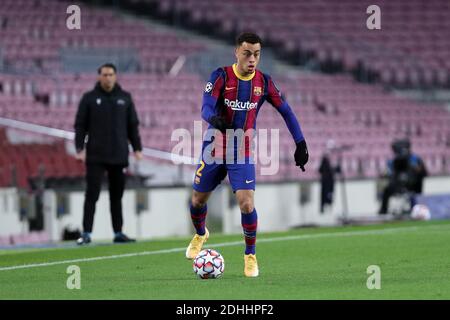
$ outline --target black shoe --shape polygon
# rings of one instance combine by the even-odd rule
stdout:
[[[118,233],[114,238],[113,242],[116,243],[121,243],[136,242],[136,240],[134,239],[129,238],[129,237],[122,233]]]
[[[79,245],[83,245],[88,244],[91,242],[91,239],[89,235],[85,233],[82,233],[81,237],[78,239],[76,243]]]

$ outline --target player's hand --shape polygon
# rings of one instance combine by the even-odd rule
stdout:
[[[86,155],[85,150],[83,150],[78,152],[77,152],[75,156],[76,160],[81,162],[85,162],[86,158]]]
[[[213,116],[209,119],[209,123],[215,128],[224,133],[226,132],[226,129],[232,129],[232,126],[228,124],[224,118],[220,116]]]
[[[305,170],[304,165],[308,162],[309,156],[308,150],[307,147],[306,142],[307,141],[303,140],[302,141],[296,144],[296,149],[294,155],[296,166],[299,166],[304,173]]]
[[[143,155],[141,151],[138,151],[134,152],[135,159],[138,160],[138,161],[143,159]]]

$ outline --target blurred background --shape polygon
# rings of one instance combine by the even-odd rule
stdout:
[[[118,0],[112,1],[3,0],[0,9],[0,246],[38,244],[76,239],[81,229],[85,185],[83,165],[74,159],[73,126],[80,97],[95,86],[97,67],[110,61],[118,66],[118,81],[124,89],[132,93],[139,117],[145,159],[138,163],[130,158],[127,187],[123,202],[126,233],[139,239],[190,235],[193,231],[187,207],[195,165],[194,145],[202,140],[192,141],[191,163],[174,164],[170,154],[177,142],[171,139],[173,130],[182,128],[194,133],[194,121],[200,120],[202,94],[210,73],[217,67],[234,64],[234,38],[242,31],[255,31],[264,40],[260,70],[271,75],[298,117],[310,151],[310,160],[304,173],[295,166],[293,158],[295,146],[282,118],[269,104],[265,104],[258,116],[257,129],[280,129],[279,143],[270,146],[280,151],[280,166],[276,175],[261,175],[257,165],[256,206],[258,210],[260,231],[276,231],[305,226],[326,226],[413,218],[412,213],[423,219],[444,219],[450,217],[450,53],[450,3],[445,0],[310,1],[266,0]],[[210,199],[208,224],[214,232],[241,233],[240,211],[226,180]],[[92,239],[109,239],[112,234],[106,185],[97,205]],[[368,7],[374,4],[381,9],[380,29],[368,30]],[[80,29],[69,29],[67,8],[73,4],[80,8]],[[407,166],[412,155],[419,160],[422,172]],[[379,209],[388,188],[387,208]]]

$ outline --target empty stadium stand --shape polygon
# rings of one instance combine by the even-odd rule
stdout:
[[[17,187],[25,189],[30,189],[32,185],[30,184],[31,180],[38,178],[46,179],[55,178],[53,179],[64,178],[84,178],[84,166],[67,153],[63,142],[58,142],[50,144],[11,144],[7,139],[4,128],[0,128],[0,144],[1,148],[0,161],[0,187]]]
[[[214,35],[232,39],[241,30],[254,30],[261,34],[266,43],[274,46],[281,56],[289,56],[292,62],[300,64],[311,62],[318,63],[322,71],[345,71],[354,73],[360,80],[381,82],[386,85],[404,88],[450,87],[450,20],[448,16],[450,4],[447,0],[430,0],[394,1],[382,0],[378,2],[353,0],[335,1],[319,0],[311,1],[267,0],[231,1],[211,0],[134,0],[125,2],[130,7],[147,6],[149,14],[162,17],[176,24],[181,24]],[[370,32],[366,29],[367,8],[375,3],[381,10],[381,29]]]

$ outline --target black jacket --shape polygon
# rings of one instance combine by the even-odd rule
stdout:
[[[138,129],[139,122],[131,94],[123,90],[117,83],[113,90],[109,93],[102,89],[98,82],[94,89],[84,94],[80,102],[75,122],[75,145],[78,152],[84,149],[85,145],[85,137],[88,136],[88,140],[86,146],[86,163],[99,163],[121,165],[127,166],[129,153],[128,142],[130,142],[135,152],[142,150],[141,140]]]

